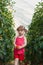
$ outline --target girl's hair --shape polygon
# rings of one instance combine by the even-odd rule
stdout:
[[[20,30],[22,31],[23,29],[26,33],[27,31],[24,26],[20,25],[17,29],[17,31],[21,31]]]

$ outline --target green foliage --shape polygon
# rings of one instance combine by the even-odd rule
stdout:
[[[27,34],[28,45],[27,46],[28,52],[27,50],[26,54],[27,52],[26,57],[27,58],[29,59],[26,59],[31,61],[31,65],[39,65],[40,62],[43,62],[43,2],[40,3],[40,1],[35,9],[35,12],[33,16],[31,26],[30,24],[29,30]],[[42,65],[43,65],[43,64],[42,63]]]
[[[13,27],[14,27],[12,14],[9,10],[8,12],[7,6],[10,5],[10,0],[0,0],[0,61],[5,62],[7,62],[13,59],[13,39],[15,35],[15,32]]]

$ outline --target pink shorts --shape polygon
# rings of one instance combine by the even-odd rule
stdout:
[[[14,54],[14,58],[17,58],[21,61],[25,60],[24,59],[24,54]]]

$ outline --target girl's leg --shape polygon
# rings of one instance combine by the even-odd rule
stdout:
[[[14,64],[15,65],[19,65],[19,60],[20,59],[16,58]]]
[[[23,61],[20,61],[20,65],[24,65]]]
[[[20,65],[24,65],[24,61],[23,63],[24,59],[24,54],[23,54],[19,55],[19,57]]]

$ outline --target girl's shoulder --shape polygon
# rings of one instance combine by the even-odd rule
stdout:
[[[26,36],[15,36],[15,39],[19,38],[23,38],[26,39]]]

